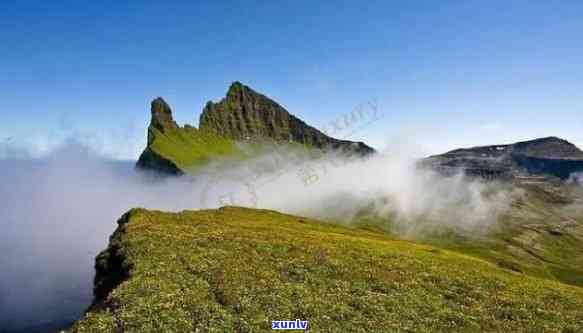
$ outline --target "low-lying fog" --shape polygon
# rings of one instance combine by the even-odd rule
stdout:
[[[6,158],[0,161],[0,218],[2,229],[0,236],[0,268],[0,328],[11,330],[38,327],[57,327],[78,318],[91,302],[94,258],[99,251],[106,247],[109,235],[115,230],[117,218],[134,206],[173,211],[230,205],[241,205],[278,210],[313,217],[331,219],[348,224],[356,214],[364,209],[381,217],[390,217],[406,231],[415,230],[415,221],[422,219],[436,225],[458,226],[468,229],[479,229],[495,220],[496,216],[507,207],[509,192],[500,190],[485,196],[485,185],[458,177],[442,178],[432,172],[416,168],[412,154],[391,151],[363,160],[349,160],[330,155],[313,160],[301,154],[272,150],[244,162],[224,162],[222,167],[210,166],[193,179],[186,177],[160,179],[134,170],[133,163],[107,160],[76,144],[67,144],[46,157],[38,159]]]

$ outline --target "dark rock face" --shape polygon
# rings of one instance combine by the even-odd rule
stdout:
[[[267,97],[238,82],[234,82],[230,87],[225,97],[218,103],[208,102],[200,118],[200,129],[209,129],[220,135],[236,140],[249,140],[267,138],[283,142],[293,142],[323,149],[333,149],[361,155],[367,155],[374,152],[372,148],[361,142],[355,142],[335,139],[328,136],[289,113],[286,109]]]
[[[158,97],[151,102],[151,125],[157,128],[162,131],[166,128],[178,128],[178,126],[173,119],[172,115],[172,111],[169,105],[160,97]]]
[[[504,145],[498,145],[458,149],[439,155],[432,156],[423,161],[423,163],[445,173],[453,173],[461,170],[467,175],[485,178],[502,179],[536,179],[532,176],[540,176],[542,181],[545,177],[552,177],[564,180],[569,178],[572,173],[583,171],[583,152],[570,142],[556,137],[547,137],[533,140]]]
[[[185,174],[175,163],[168,159],[161,156],[149,147],[148,147],[142,152],[135,166],[139,169],[146,170],[155,170],[161,172],[165,174],[179,176]]]
[[[134,209],[127,212],[117,221],[118,227],[114,233],[110,238],[109,246],[97,255],[95,262],[95,266],[96,274],[94,280],[94,299],[90,309],[98,309],[103,306],[103,303],[110,292],[122,282],[128,278],[131,266],[127,261],[126,254],[123,252],[120,244],[122,235],[125,233],[125,226],[129,221],[131,217],[137,210]]]
[[[170,107],[162,97],[158,97],[151,102],[151,118],[150,127],[156,128],[163,133],[169,129],[176,129],[180,127],[177,124],[173,119],[172,115],[172,111]],[[149,130],[148,135],[148,142],[150,143],[153,139],[151,130]]]

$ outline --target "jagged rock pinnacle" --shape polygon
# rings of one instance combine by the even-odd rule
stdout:
[[[241,90],[242,89],[245,87],[242,83],[238,81],[233,81],[229,87],[228,92]]]
[[[148,169],[161,171],[167,174],[176,175],[180,175],[184,172],[171,160],[166,158],[150,146],[154,143],[156,136],[160,134],[155,132],[166,133],[171,130],[178,129],[179,127],[173,119],[172,115],[172,111],[170,107],[163,98],[158,97],[151,102],[151,121],[148,130],[148,145],[142,153],[137,161],[136,166],[141,169]]]
[[[150,125],[163,132],[167,129],[172,128],[178,128],[178,126],[173,119],[172,115],[172,111],[170,107],[163,98],[159,97],[151,101],[151,123]]]

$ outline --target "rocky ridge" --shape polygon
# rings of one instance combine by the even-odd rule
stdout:
[[[278,141],[298,143],[322,149],[334,149],[363,155],[367,155],[375,151],[362,142],[355,142],[344,140],[340,140],[330,137],[291,114],[283,107],[271,99],[238,82],[233,82],[229,88],[225,98],[218,103],[208,102],[205,107],[200,117],[200,128],[206,128],[215,132],[220,135],[236,140],[248,140],[258,138],[270,138]]]
[[[255,142],[268,141],[280,144],[297,144],[326,151],[333,150],[352,155],[364,156],[374,153],[374,149],[363,143],[337,139],[330,137],[291,114],[283,107],[271,99],[238,82],[233,82],[229,88],[225,97],[217,103],[208,101],[200,117],[199,128],[188,125],[181,127],[173,120],[171,107],[160,96],[151,102],[151,120],[148,130],[148,144],[137,163],[137,168],[160,171],[166,174],[181,175],[193,164],[202,163],[217,154],[221,155],[232,153],[235,142]],[[215,146],[219,143],[220,147]]]
[[[556,137],[546,137],[532,140],[508,144],[456,149],[440,155],[434,155],[424,160],[423,163],[445,173],[453,173],[461,171],[470,176],[478,176],[483,178],[504,179],[544,180],[555,179],[567,180],[573,173],[583,171],[583,152],[573,144],[563,139]]]

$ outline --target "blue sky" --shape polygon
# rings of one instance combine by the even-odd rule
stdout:
[[[150,99],[162,95],[173,107],[178,122],[196,124],[205,101],[221,99],[231,81],[238,80],[275,99],[293,113],[317,127],[323,127],[362,104],[375,99],[383,118],[354,134],[351,139],[363,140],[377,147],[406,143],[420,148],[423,152],[434,153],[461,146],[502,143],[551,135],[561,136],[583,147],[583,2],[579,1],[280,1],[210,1],[158,2],[142,1],[4,1],[0,17],[0,97],[3,103],[0,141],[44,151],[71,135],[104,153],[119,158],[135,158],[145,144]]]

